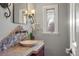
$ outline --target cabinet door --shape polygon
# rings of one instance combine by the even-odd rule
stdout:
[[[37,53],[32,53],[31,57],[32,56],[44,56],[44,48],[43,46],[40,50],[39,48],[39,52],[38,50]]]

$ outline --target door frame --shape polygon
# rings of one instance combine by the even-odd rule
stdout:
[[[77,46],[76,41],[76,12],[75,3],[70,3],[70,47],[72,50],[72,54],[69,55],[74,56],[76,56],[76,44]]]

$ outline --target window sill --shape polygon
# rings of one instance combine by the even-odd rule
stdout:
[[[59,34],[59,32],[43,32],[41,33],[48,34]]]

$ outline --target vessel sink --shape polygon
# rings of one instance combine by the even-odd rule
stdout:
[[[23,40],[25,41],[22,41],[21,40],[20,45],[28,47],[31,47],[37,44],[38,41],[34,40]]]

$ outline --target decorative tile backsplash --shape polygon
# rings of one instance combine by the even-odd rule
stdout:
[[[12,46],[13,46],[21,41],[22,39],[25,35],[24,33],[19,33],[15,35],[11,35],[4,39],[0,42],[0,51],[4,51],[5,50]]]

